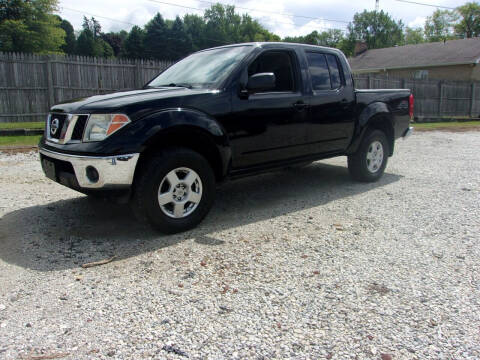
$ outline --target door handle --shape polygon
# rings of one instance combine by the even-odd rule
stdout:
[[[296,110],[300,111],[308,107],[308,104],[303,102],[304,101],[299,101],[293,104],[293,105]]]

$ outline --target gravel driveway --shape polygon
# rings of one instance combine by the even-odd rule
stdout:
[[[44,178],[35,153],[0,156],[0,358],[13,359],[85,359],[89,358],[228,359],[480,359],[480,132],[453,133],[431,132],[418,134],[397,143],[395,156],[391,158],[384,177],[376,184],[360,184],[349,180],[344,157],[316,163],[302,170],[289,170],[226,183],[220,188],[214,208],[205,221],[194,231],[166,237],[136,223],[127,207],[96,202]],[[84,269],[80,265],[116,256],[115,260],[105,265]]]

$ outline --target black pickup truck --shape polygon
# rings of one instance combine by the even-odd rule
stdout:
[[[353,178],[360,181],[376,181],[382,176],[389,157],[393,155],[395,139],[408,136],[412,130],[408,123],[413,111],[413,97],[409,89],[391,90],[356,90],[347,60],[339,50],[323,47],[284,43],[247,43],[214,48],[197,52],[169,67],[141,89],[79,99],[53,106],[48,116],[44,135],[39,144],[40,159],[46,176],[57,182],[88,195],[110,195],[130,202],[136,214],[163,232],[173,233],[194,227],[206,216],[214,201],[217,183],[223,180],[337,156],[348,156],[348,168]]]

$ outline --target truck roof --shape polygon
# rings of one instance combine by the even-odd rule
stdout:
[[[266,48],[272,46],[278,47],[279,46],[288,48],[297,47],[308,48],[312,49],[333,51],[344,54],[341,51],[335,48],[315,45],[305,44],[300,43],[280,42],[247,42],[245,43],[238,43],[225,45],[206,49],[201,50],[198,52],[214,49],[239,46],[253,46]]]

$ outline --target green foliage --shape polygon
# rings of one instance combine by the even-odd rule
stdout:
[[[116,33],[112,32],[108,33],[102,33],[101,36],[104,41],[109,44],[113,51],[113,56],[117,57],[121,56],[124,48],[124,41],[128,35],[129,34],[124,31],[124,33]]]
[[[64,53],[69,54],[75,54],[76,48],[76,40],[73,27],[70,22],[66,21],[68,20],[61,19],[60,26],[65,32],[66,36],[65,37],[65,43],[61,48]]]
[[[58,0],[0,0],[0,51],[77,54],[90,56],[142,58],[176,60],[198,50],[233,43],[261,41],[280,41],[280,37],[270,32],[248,14],[241,15],[235,12],[235,7],[218,3],[205,10],[204,15],[187,14],[183,18],[177,17],[173,20],[165,20],[159,12],[143,28],[135,26],[129,31],[102,33],[100,24],[95,18],[85,19],[82,28],[76,39],[73,27],[68,21],[53,14],[58,4]],[[480,5],[476,2],[469,2],[452,11],[444,10],[436,10],[426,21],[424,29],[404,27],[403,22],[394,20],[388,13],[371,11],[356,13],[346,33],[336,29],[324,31],[314,31],[304,36],[286,37],[282,41],[310,44],[339,48],[348,56],[352,56],[357,42],[365,42],[369,49],[387,47],[406,44],[417,44],[427,41],[440,41],[462,37],[473,37],[480,36]]]
[[[57,0],[33,0],[29,1],[15,0],[0,0],[0,51],[7,51],[28,52],[45,53],[62,53],[62,47],[65,43],[65,32],[60,26],[60,20],[52,13],[56,10]]]
[[[424,28],[425,35],[427,42],[437,42],[455,38],[454,31],[454,23],[457,19],[457,15],[454,11],[446,10],[441,10],[437,9],[431,16],[427,17]]]
[[[235,14],[234,7],[230,5],[224,6],[218,3],[212,6],[204,12],[204,19],[206,23],[206,36],[210,39],[216,39],[220,42],[217,46],[222,43],[237,42],[239,38],[239,29],[241,18],[239,15]]]
[[[203,49],[207,47],[205,36],[205,29],[206,25],[204,20],[201,16],[193,14],[186,14],[183,19],[186,36],[191,39],[192,43],[192,51],[197,51]]]
[[[157,13],[152,20],[145,25],[145,33],[144,44],[149,44],[145,48],[145,55],[150,58],[169,59],[171,55],[168,51],[167,45],[169,36],[168,32],[168,28],[161,14]]]
[[[424,34],[423,29],[419,28],[414,28],[406,27],[404,35],[404,42],[406,45],[417,44],[425,42]]]
[[[467,38],[476,37],[480,36],[480,4],[473,2],[471,2],[457,8],[460,20],[455,26],[455,32],[460,35],[462,35]]]
[[[329,29],[328,31],[324,31],[320,33],[316,31],[304,36],[291,37],[287,37],[282,40],[286,42],[300,43],[323,46],[332,47],[338,47],[339,43],[344,40],[344,36],[342,31],[338,29]]]
[[[79,35],[77,42],[76,50],[77,54],[85,56],[102,57],[114,57],[114,51],[112,46],[101,37],[101,27],[99,22],[94,18],[88,19],[84,16],[84,21],[82,25],[83,29]]]
[[[141,58],[145,57],[145,50],[144,46],[145,32],[139,26],[133,26],[124,43],[124,56],[130,58]]]
[[[258,21],[253,19],[249,14],[243,14],[241,20],[239,34],[240,37],[239,42],[268,41],[280,41],[280,37],[270,32],[261,25]]]
[[[348,27],[349,32],[355,40],[365,42],[369,49],[392,47],[403,43],[403,25],[402,21],[396,21],[387,13],[382,10],[380,12],[364,10],[362,13],[355,13],[353,21]]]
[[[171,39],[177,39],[173,40],[167,39],[168,44],[169,42],[168,50],[171,59],[177,60],[192,52],[193,45],[191,38],[187,34],[183,21],[177,16],[171,27],[168,32]]]

